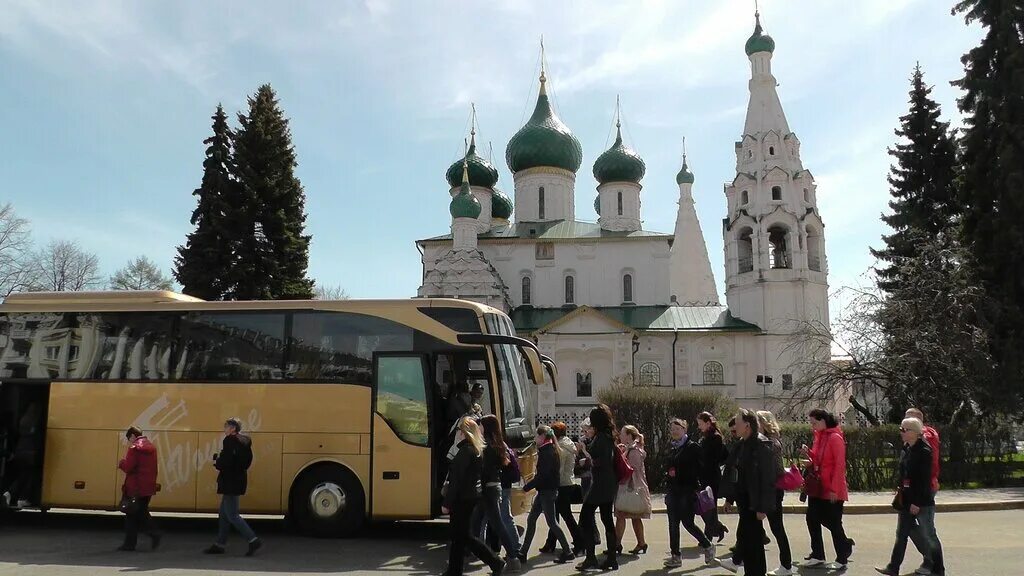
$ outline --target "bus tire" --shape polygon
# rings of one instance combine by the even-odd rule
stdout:
[[[365,522],[365,496],[360,482],[352,472],[342,466],[334,464],[320,464],[312,467],[303,472],[294,484],[291,493],[288,515],[301,534],[317,537],[349,537],[357,534]]]

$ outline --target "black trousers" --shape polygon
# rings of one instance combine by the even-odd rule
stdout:
[[[833,502],[818,498],[809,498],[806,516],[806,521],[811,542],[811,556],[816,559],[825,560],[825,556],[822,532],[822,526],[830,530],[836,554],[836,561],[840,563],[846,563],[852,553],[852,547],[844,529],[842,522],[844,501]]]
[[[784,490],[776,490],[776,509],[770,514],[768,514],[768,520],[771,531],[774,536],[779,548],[779,556],[782,567],[788,568],[792,568],[792,561],[791,550],[784,524],[783,506]]]
[[[567,536],[571,540],[573,549],[582,545],[579,534],[580,530],[571,508],[571,498],[573,487],[559,487],[556,503],[556,512],[564,523],[568,532]],[[547,550],[556,546],[557,540],[554,533],[549,529],[544,546]]]
[[[665,500],[666,508],[669,525],[669,542],[671,555],[680,555],[680,536],[679,525],[681,524],[692,537],[697,540],[699,547],[707,549],[711,544],[709,538],[697,528],[694,520],[696,512],[696,496],[688,490],[671,489],[666,493]]]
[[[476,556],[493,570],[502,562],[495,553],[482,542],[476,534],[472,534],[471,527],[471,520],[478,500],[463,500],[455,502],[450,512],[450,538],[448,570],[446,574],[450,576],[462,576],[464,567],[465,551],[467,547]]]
[[[765,550],[764,546],[762,521],[758,519],[756,512],[750,509],[749,499],[742,495],[737,498],[737,506],[739,517],[739,524],[737,530],[737,546],[742,558],[745,576],[765,576],[767,571]]]
[[[579,533],[588,558],[596,557],[595,551],[596,545],[594,535],[596,531],[596,525],[595,512],[599,509],[602,522],[605,528],[605,534],[606,550],[613,561],[616,557],[617,540],[613,516],[613,502],[598,504],[584,502],[580,516]]]
[[[137,501],[137,506],[134,512],[126,515],[124,547],[134,549],[137,544],[138,535],[141,531],[152,538],[158,536],[159,532],[155,522],[149,512],[149,506],[151,497],[140,497]]]

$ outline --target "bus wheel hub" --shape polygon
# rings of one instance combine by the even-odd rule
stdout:
[[[338,485],[328,482],[320,484],[314,488],[310,496],[311,509],[315,515],[321,518],[329,518],[335,516],[345,508],[346,504],[346,498],[344,492]]]

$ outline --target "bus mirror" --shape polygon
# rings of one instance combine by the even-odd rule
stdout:
[[[557,368],[553,360],[549,357],[541,355],[541,359],[543,364],[552,384],[553,389],[557,391]]]
[[[532,348],[523,347],[519,349],[522,352],[527,364],[527,371],[528,375],[535,385],[543,384],[544,380],[544,370],[541,358],[537,351]]]

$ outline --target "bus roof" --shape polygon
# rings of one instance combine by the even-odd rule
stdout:
[[[239,301],[207,301],[171,291],[85,291],[79,292],[49,292],[17,293],[9,295],[0,306],[0,312],[76,312],[113,311],[122,312],[163,310],[174,311],[205,310],[275,310],[300,309],[345,311],[358,312],[362,310],[369,312],[374,309],[412,307],[448,307],[473,309],[479,314],[501,312],[487,305],[467,300],[440,298],[389,299],[373,300],[287,300]]]

